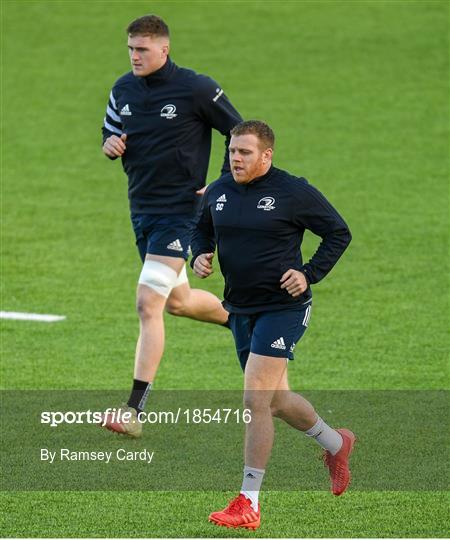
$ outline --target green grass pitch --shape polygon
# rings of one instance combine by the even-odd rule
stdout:
[[[307,178],[324,192],[346,218],[355,237],[347,253],[325,281],[315,287],[315,313],[289,373],[292,386],[300,389],[391,390],[447,388],[448,332],[448,107],[448,3],[444,1],[185,1],[4,1],[2,7],[2,310],[64,314],[68,320],[55,324],[2,321],[2,389],[123,389],[125,398],[130,384],[137,327],[134,305],[135,286],[140,267],[128,216],[125,178],[119,163],[108,162],[100,151],[100,130],[109,91],[115,79],[129,69],[124,30],[130,20],[150,11],[165,17],[172,31],[172,57],[176,63],[216,77],[245,118],[264,118],[276,132],[275,165]],[[339,499],[320,491],[262,492],[262,527],[254,533],[215,528],[207,522],[207,514],[223,505],[232,492],[3,492],[2,536],[11,537],[447,537],[445,492],[351,491]],[[166,316],[167,345],[155,388],[165,389],[240,389],[243,384],[229,333],[220,328]],[[223,153],[221,137],[216,137],[208,178],[216,179]],[[222,281],[218,271],[210,280],[190,282],[221,295]],[[311,254],[318,240],[307,235],[304,254]]]

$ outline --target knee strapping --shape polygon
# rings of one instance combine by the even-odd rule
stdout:
[[[177,287],[185,283],[188,283],[188,278],[186,270],[186,266],[184,265],[181,271],[178,276],[173,288]]]
[[[167,298],[179,278],[175,270],[163,263],[151,259],[149,260],[145,260],[138,282],[140,284],[145,285],[155,291],[159,294]]]

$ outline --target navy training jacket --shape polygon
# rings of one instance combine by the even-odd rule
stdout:
[[[207,76],[200,75],[191,70],[179,67],[168,58],[164,66],[147,77],[138,77],[129,72],[116,81],[110,95],[103,127],[103,142],[111,135],[127,134],[126,151],[122,157],[123,168],[128,177],[128,193],[131,212],[155,214],[189,214],[196,210],[199,196],[194,193],[205,185],[211,149],[211,129],[216,129],[226,137],[226,148],[222,174],[229,171],[228,152],[229,132],[242,119],[216,82]]]
[[[293,268],[304,273],[309,284],[317,283],[332,269],[350,242],[351,235],[348,227],[343,219],[325,197],[304,178],[298,178],[272,166],[266,174],[245,185],[236,184],[230,172],[208,186],[203,198],[191,244],[192,254],[191,267],[198,255],[215,251],[216,245],[221,270],[225,280],[224,307],[231,312],[248,314],[281,309],[298,309],[299,305],[309,300],[312,295],[310,287],[300,296],[294,299],[285,289],[280,288],[280,279],[288,269]],[[306,229],[321,237],[322,241],[310,261],[303,265],[301,250],[303,236]]]

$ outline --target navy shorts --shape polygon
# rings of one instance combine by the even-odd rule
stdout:
[[[146,254],[150,254],[182,258],[187,260],[189,252],[192,229],[193,229],[193,217],[190,215],[156,215],[131,213],[131,219],[136,239],[136,243],[141,258],[144,262]]]
[[[294,348],[305,332],[309,322],[312,306],[311,301],[301,306],[298,310],[288,310],[268,311],[250,315],[230,313],[229,322],[234,338],[238,357],[242,370],[245,370],[246,363],[250,352],[261,355],[266,356],[294,359]]]

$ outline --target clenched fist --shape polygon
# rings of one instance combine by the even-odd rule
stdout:
[[[113,135],[107,138],[104,143],[103,147],[103,151],[105,155],[111,158],[120,157],[123,155],[126,150],[126,143],[127,136],[124,132],[120,137]]]

